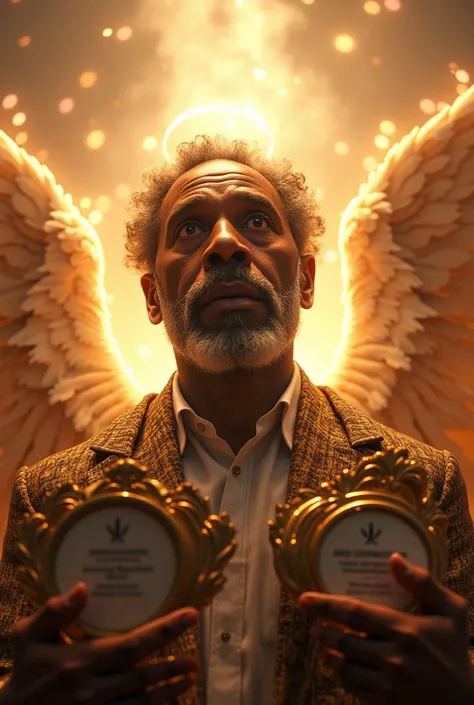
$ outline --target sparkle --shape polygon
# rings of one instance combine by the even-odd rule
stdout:
[[[103,131],[99,130],[93,130],[87,135],[86,142],[87,146],[91,149],[98,149],[102,147],[105,141],[105,135]]]
[[[63,114],[67,114],[71,112],[73,110],[74,106],[74,100],[71,98],[64,98],[59,102],[58,107],[59,111]]]
[[[470,76],[468,72],[466,70],[462,69],[458,69],[455,73],[455,77],[458,82],[464,84],[468,84],[470,81]]]
[[[114,194],[117,198],[122,199],[126,199],[130,196],[131,192],[131,187],[127,184],[119,184],[115,189]]]
[[[100,211],[96,210],[94,210],[89,213],[88,218],[89,222],[93,225],[97,225],[101,223],[103,219],[103,215]]]
[[[364,11],[368,14],[372,15],[376,15],[380,13],[381,12],[381,8],[380,3],[374,0],[367,0],[364,4]]]
[[[79,204],[81,209],[87,209],[91,208],[92,203],[92,199],[88,197],[83,197],[82,199],[81,197]]]
[[[386,135],[382,134],[378,134],[375,138],[374,142],[376,147],[379,149],[383,150],[388,148],[390,143],[389,139]]]
[[[112,206],[112,202],[110,198],[107,196],[101,196],[96,200],[95,205],[96,210],[98,210],[104,213],[109,211]]]
[[[155,150],[158,146],[158,141],[156,137],[154,136],[148,136],[143,140],[142,144],[142,148],[146,151],[151,151]]]
[[[22,112],[15,113],[12,119],[12,124],[15,126],[21,126],[25,123],[26,119],[26,114]]]
[[[143,358],[147,358],[151,356],[151,352],[150,348],[146,345],[143,344],[138,347],[138,355]]]
[[[119,41],[125,41],[129,40],[132,36],[133,32],[132,28],[128,26],[124,26],[124,27],[119,28],[116,33],[116,36]]]
[[[28,138],[28,133],[24,131],[22,131],[17,134],[15,138],[16,143],[20,146],[24,145],[27,142]]]
[[[429,114],[434,114],[436,111],[436,104],[433,100],[429,99],[424,99],[420,101],[419,105],[422,111],[426,114],[431,115]]]
[[[385,0],[384,5],[387,10],[395,12],[400,10],[402,6],[401,0]]]
[[[30,45],[31,41],[32,41],[30,36],[22,36],[18,41],[18,45],[22,48],[24,48]]]
[[[354,50],[355,46],[355,39],[351,36],[347,34],[340,34],[335,37],[334,42],[334,48],[341,53],[350,53]]]
[[[113,32],[114,31],[110,28],[104,28],[102,32],[102,36],[107,38],[112,36]]]
[[[395,124],[391,121],[387,120],[383,120],[380,124],[379,126],[380,130],[383,135],[392,135],[396,132],[396,128]]]
[[[256,80],[262,80],[266,78],[267,74],[265,70],[261,68],[257,68],[253,70],[253,75]]]
[[[338,258],[338,253],[336,250],[332,249],[327,249],[324,254],[324,261],[331,264],[337,262]]]
[[[375,158],[371,156],[368,156],[363,159],[363,166],[366,170],[370,172],[374,171],[377,167],[378,166],[378,162]]]
[[[89,72],[84,72],[80,75],[79,80],[79,84],[84,88],[89,88],[93,87],[96,83],[98,78],[96,73],[91,71],[87,71]]]
[[[349,152],[349,147],[347,143],[343,141],[339,141],[334,145],[334,149],[337,155],[342,156],[346,156]]]
[[[11,109],[15,107],[17,105],[18,101],[18,96],[14,94],[7,94],[3,99],[2,103],[2,107],[5,109]]]

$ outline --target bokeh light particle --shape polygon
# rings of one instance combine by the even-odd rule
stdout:
[[[63,114],[67,114],[71,112],[73,110],[74,106],[74,100],[71,98],[64,98],[59,102],[58,106],[59,112]]]
[[[96,199],[95,205],[95,209],[100,211],[104,213],[108,212],[112,206],[112,202],[110,198],[107,196],[100,196],[100,197]]]
[[[262,80],[266,78],[267,74],[265,70],[261,68],[255,68],[253,72],[254,78],[257,80]]]
[[[351,36],[347,34],[340,34],[335,37],[334,42],[334,48],[341,53],[350,53],[354,50],[355,46],[355,39]]]
[[[315,0],[302,0],[303,4],[308,5],[310,5],[314,4]]]
[[[2,103],[2,107],[5,109],[11,109],[15,107],[17,105],[18,101],[18,96],[14,94],[7,94],[3,99]]]
[[[22,48],[24,48],[30,45],[31,43],[31,37],[29,36],[22,36],[18,41],[18,45]]]
[[[100,211],[96,210],[94,210],[89,213],[88,218],[89,222],[93,225],[97,225],[101,223],[103,219],[103,215]]]
[[[401,0],[385,0],[384,5],[387,10],[395,12],[400,10],[402,6]]]
[[[24,131],[22,131],[17,134],[15,138],[16,143],[20,146],[25,145],[28,139],[28,133]]]
[[[393,135],[396,131],[396,127],[394,123],[392,121],[388,120],[384,120],[379,124],[380,132],[384,135]]]
[[[386,135],[382,134],[380,134],[376,136],[374,141],[375,145],[378,149],[384,150],[388,148],[390,143],[389,139]]]
[[[366,0],[366,2],[364,2],[364,11],[368,14],[372,15],[376,15],[380,13],[381,12],[381,8],[380,3],[375,0]]]
[[[102,36],[107,38],[112,36],[113,35],[113,31],[112,28],[104,28],[102,32]]]
[[[92,199],[88,197],[83,197],[82,199],[81,197],[79,204],[81,209],[88,209],[91,207],[92,203]]]
[[[428,115],[434,114],[436,111],[436,105],[434,101],[430,99],[422,99],[419,104],[422,111],[423,112]]]
[[[456,79],[459,83],[468,84],[470,81],[470,76],[468,72],[466,70],[462,69],[458,69],[455,73],[455,77]]]
[[[49,156],[49,152],[45,149],[41,149],[37,152],[36,157],[39,162],[43,163],[47,160]]]
[[[21,126],[25,123],[26,119],[26,114],[22,112],[15,113],[12,119],[12,124],[15,126]]]
[[[148,136],[143,140],[142,144],[142,148],[146,151],[151,151],[155,150],[158,146],[158,141],[156,137],[154,136]]]
[[[364,158],[363,162],[363,166],[366,170],[370,172],[374,171],[377,167],[378,166],[378,162],[375,158],[371,156],[368,156]]]
[[[79,84],[84,88],[91,88],[96,84],[97,80],[97,74],[91,71],[87,71],[82,73],[79,78]]]
[[[129,40],[132,36],[133,32],[132,28],[128,26],[124,26],[124,27],[119,28],[116,33],[116,38],[120,41],[125,41]]]
[[[151,356],[151,352],[150,348],[146,345],[140,345],[138,348],[138,355],[143,358],[147,358]]]
[[[336,262],[338,259],[338,253],[336,250],[332,249],[327,249],[324,254],[324,258],[325,262],[332,264]]]
[[[131,192],[131,187],[127,184],[119,184],[115,189],[114,194],[117,198],[122,199],[126,199],[130,196]]]
[[[459,83],[456,88],[456,92],[460,95],[464,94],[468,89],[468,86],[465,84]]]
[[[334,149],[337,155],[342,156],[346,156],[349,152],[349,148],[348,144],[343,141],[339,141],[334,145]]]
[[[103,131],[99,130],[93,130],[87,135],[86,142],[87,146],[91,149],[98,149],[102,147],[105,141],[105,135]]]

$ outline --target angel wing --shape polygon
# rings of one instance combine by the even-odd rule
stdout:
[[[71,197],[58,186],[49,170],[0,131],[0,493],[0,530],[5,520],[13,473],[23,464],[30,464],[52,453],[73,445],[96,433],[142,396],[142,392],[125,362],[112,333],[104,283],[104,257],[99,237],[73,204]]]
[[[343,298],[345,313],[342,341],[328,383],[350,402],[393,428],[438,447],[450,448],[459,458],[460,450],[472,455],[474,445],[474,86],[421,128],[417,127],[387,154],[385,159],[348,207],[341,224],[340,243],[343,265]]]

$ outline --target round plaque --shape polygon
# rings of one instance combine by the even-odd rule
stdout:
[[[234,528],[226,514],[212,515],[206,498],[201,497],[197,490],[187,483],[170,493],[160,482],[146,478],[147,469],[131,459],[119,461],[104,471],[105,478],[83,489],[71,484],[58,487],[45,498],[41,513],[27,514],[19,524],[17,550],[21,565],[17,574],[35,605],[42,605],[50,596],[67,593],[78,582],[84,582],[88,591],[87,604],[79,619],[65,630],[66,640],[78,640],[125,632],[181,607],[192,606],[199,608],[210,603],[225,581],[223,570],[235,551]]]
[[[389,565],[390,556],[396,552],[414,564],[427,570],[438,580],[443,579],[447,561],[445,530],[447,522],[432,499],[426,496],[426,471],[409,458],[405,449],[390,449],[361,460],[354,470],[346,470],[334,480],[315,489],[303,489],[292,502],[277,507],[276,520],[270,523],[270,539],[273,547],[276,572],[289,593],[296,597],[307,591],[325,592],[350,596],[367,602],[380,604],[400,610],[415,609],[413,598],[395,580]]]

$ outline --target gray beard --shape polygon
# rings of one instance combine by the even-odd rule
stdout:
[[[171,301],[165,297],[155,277],[155,281],[166,333],[175,353],[203,371],[214,374],[268,366],[278,361],[290,348],[298,332],[300,321],[300,263],[293,284],[278,293],[268,281],[255,276],[242,266],[227,267],[211,271],[205,281],[193,284],[181,300]],[[201,325],[198,314],[198,300],[213,284],[237,280],[251,283],[265,300],[269,311],[266,323],[258,328],[248,328],[246,311],[231,311],[224,316],[220,331],[210,331]]]

